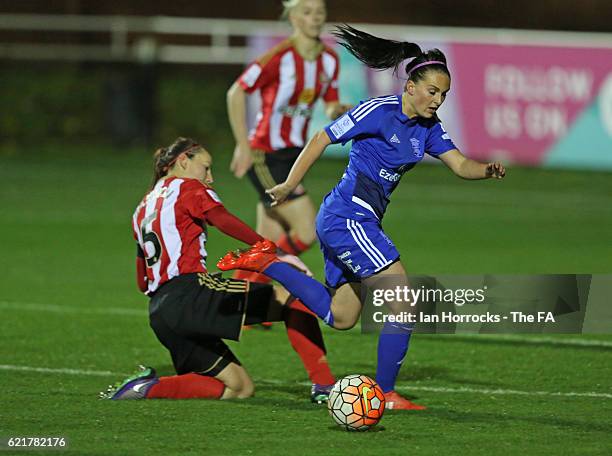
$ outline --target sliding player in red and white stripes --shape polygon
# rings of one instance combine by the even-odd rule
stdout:
[[[102,397],[111,399],[194,398],[241,398],[253,395],[253,383],[246,371],[222,339],[238,340],[244,323],[258,323],[264,321],[292,321],[292,314],[304,312],[294,309],[296,301],[292,299],[286,306],[290,294],[283,288],[270,285],[216,277],[208,273],[206,263],[207,226],[212,225],[225,234],[248,244],[260,245],[263,238],[240,220],[227,211],[212,188],[211,154],[191,139],[179,138],[175,143],[156,152],[153,185],[133,214],[133,230],[137,245],[137,280],[139,288],[151,298],[149,306],[150,325],[159,340],[170,352],[177,375],[158,378],[153,368],[146,368],[103,393]],[[297,257],[285,255],[284,259],[301,269],[306,268]],[[281,268],[292,268],[283,263]]]
[[[231,169],[238,178],[247,174],[258,194],[256,231],[267,239],[272,239],[282,250],[298,256],[315,242],[315,207],[302,185],[298,186],[281,206],[271,207],[272,201],[265,191],[284,181],[307,139],[308,128],[315,102],[319,99],[324,100],[326,115],[332,120],[344,113],[350,107],[339,103],[338,88],[339,59],[335,52],[319,40],[326,18],[326,5],[324,0],[284,0],[284,17],[289,20],[294,30],[293,34],[250,64],[228,91],[228,113],[236,143]],[[313,382],[313,400],[324,399],[325,392],[335,380],[325,360],[325,348],[312,342],[321,339],[318,323],[312,315],[304,313],[294,325],[309,329],[307,337],[289,330],[289,338],[299,352]],[[261,106],[256,125],[249,136],[246,121],[246,97],[258,90],[261,95]],[[269,281],[267,277],[253,272],[239,271],[234,277],[265,283]]]

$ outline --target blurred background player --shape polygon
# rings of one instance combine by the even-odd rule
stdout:
[[[412,59],[406,66],[407,80],[402,94],[373,98],[362,103],[318,133],[311,139],[295,163],[286,181],[267,191],[280,204],[297,188],[306,173],[330,143],[345,143],[353,139],[348,165],[341,180],[325,198],[317,215],[316,228],[325,262],[326,283],[336,291],[333,300],[322,300],[317,308],[310,308],[330,325],[339,329],[351,328],[358,320],[362,305],[359,298],[361,283],[370,288],[392,288],[409,285],[405,269],[399,260],[400,254],[382,228],[382,220],[392,192],[397,186],[402,175],[421,161],[425,153],[439,159],[458,176],[467,179],[503,178],[506,172],[500,163],[480,163],[465,157],[456,147],[441,125],[436,113],[450,89],[450,75],[444,54],[438,48],[423,53],[417,44],[382,39],[344,25],[335,34],[342,39],[341,44],[368,66],[377,69],[396,68],[403,60]],[[377,381],[385,393],[390,408],[423,409],[394,392],[396,378],[407,351],[412,330],[412,325],[385,323],[379,339],[378,352]],[[405,302],[388,302],[391,311],[396,314],[405,310]]]
[[[238,340],[243,323],[284,320],[296,311],[282,305],[290,295],[282,288],[234,279],[225,279],[208,274],[206,264],[207,225],[212,225],[227,235],[251,245],[263,240],[256,232],[227,211],[212,188],[212,157],[203,147],[190,139],[179,138],[173,145],[156,151],[152,188],[137,207],[133,217],[133,229],[137,244],[137,280],[139,289],[151,297],[149,309],[151,327],[159,340],[170,352],[177,375],[158,378],[152,368],[146,368],[107,391],[102,397],[113,399],[167,398],[241,398],[253,395],[253,382],[246,371],[222,339]],[[287,259],[299,267],[306,268],[296,257],[287,255]]]
[[[293,28],[293,34],[250,64],[229,90],[227,98],[230,124],[237,144],[231,164],[231,170],[239,178],[247,174],[261,198],[257,206],[257,220],[256,231],[263,236],[276,242],[279,247],[289,253],[298,255],[310,247],[315,240],[314,220],[315,209],[303,186],[295,187],[284,204],[271,208],[271,198],[264,192],[278,183],[283,182],[305,143],[314,104],[320,97],[325,103],[325,114],[332,120],[346,111],[347,107],[339,103],[337,84],[339,61],[336,53],[321,41],[320,36],[326,20],[326,6],[324,0],[289,0],[284,2],[284,17],[288,19]],[[246,94],[250,94],[259,90],[261,97],[261,107],[257,117],[257,123],[249,137],[246,116]],[[251,278],[253,274],[248,272],[247,277]]]
[[[314,104],[319,99],[324,100],[326,115],[333,120],[349,108],[339,103],[337,83],[339,70],[339,61],[336,53],[321,41],[320,36],[326,21],[326,4],[324,0],[289,0],[283,2],[284,10],[283,17],[290,21],[294,33],[250,64],[229,90],[227,96],[229,119],[236,142],[236,146],[230,167],[235,176],[241,178],[246,174],[258,193],[260,200],[257,205],[256,231],[267,239],[271,239],[283,250],[294,255],[299,255],[310,247],[315,240],[315,207],[301,184],[293,190],[282,205],[271,207],[272,201],[265,191],[286,179],[290,169],[305,144]],[[313,383],[313,398],[323,398],[335,381],[325,357],[326,353],[316,318],[305,310],[303,314],[295,314],[288,326],[289,339],[300,355]],[[246,113],[246,95],[259,90],[262,106],[257,116],[257,123],[249,138]],[[265,283],[270,279],[252,272],[239,271],[233,277]],[[300,327],[302,331],[293,331],[293,327]]]

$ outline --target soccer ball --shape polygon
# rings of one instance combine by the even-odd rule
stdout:
[[[385,407],[384,393],[374,380],[364,375],[354,374],[345,377],[337,381],[331,390],[328,401],[328,409],[331,416],[338,425],[349,431],[365,431],[377,424],[382,417]]]

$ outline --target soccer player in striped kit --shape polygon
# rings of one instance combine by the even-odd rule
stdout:
[[[348,107],[339,103],[337,83],[339,68],[338,57],[334,51],[322,43],[319,37],[326,20],[326,9],[324,0],[291,0],[283,2],[285,9],[284,15],[292,24],[294,33],[249,65],[228,91],[228,106],[229,118],[237,145],[230,168],[238,178],[246,173],[260,195],[261,202],[257,206],[257,230],[262,236],[274,240],[283,250],[296,255],[310,247],[315,239],[314,224],[315,208],[302,185],[294,189],[284,204],[271,209],[272,201],[265,191],[285,179],[293,163],[305,144],[310,120],[315,102],[319,99],[324,100],[326,113],[332,120],[344,113]],[[261,109],[257,116],[257,124],[248,136],[246,122],[246,95],[259,91],[261,98]]]
[[[271,208],[272,200],[264,191],[284,181],[306,141],[310,119],[315,102],[319,99],[324,100],[326,115],[334,120],[349,108],[339,102],[337,83],[339,70],[339,61],[335,52],[321,42],[320,35],[326,19],[326,5],[324,0],[288,0],[283,2],[285,18],[289,20],[294,30],[293,34],[250,64],[228,91],[228,113],[236,144],[231,169],[238,178],[246,174],[260,196],[257,206],[256,231],[267,239],[272,239],[282,250],[298,256],[310,247],[315,240],[315,207],[301,184],[288,195],[284,204]],[[327,364],[324,346],[315,342],[322,340],[316,318],[306,312],[302,315],[296,315],[294,325],[302,328],[302,332],[288,331],[290,341],[299,353],[313,383],[312,398],[316,401],[324,400],[327,392],[335,380]],[[257,116],[257,124],[248,137],[246,121],[246,96],[259,90],[261,98],[261,109]],[[240,270],[233,277],[266,283],[269,279],[265,276]]]
[[[150,325],[160,341],[170,352],[177,375],[158,378],[153,368],[143,368],[140,372],[109,389],[102,397],[110,399],[195,398],[244,398],[253,394],[253,383],[246,371],[222,339],[238,340],[244,323],[258,323],[264,321],[291,321],[294,313],[302,314],[303,310],[295,309],[296,301],[281,287],[213,276],[207,273],[206,258],[207,225],[212,225],[227,235],[264,250],[277,249],[240,220],[227,211],[212,188],[212,157],[204,148],[190,139],[179,138],[175,143],[156,152],[152,187],[135,210],[133,217],[133,230],[137,245],[137,280],[139,288],[151,298],[149,306]],[[280,274],[279,281],[283,281],[284,271],[297,272],[291,265],[280,263],[271,268]],[[282,258],[303,270],[307,270],[301,261],[291,254]],[[305,280],[315,281],[300,273]]]
[[[406,66],[407,80],[402,94],[373,98],[362,103],[313,136],[296,161],[286,181],[267,191],[276,202],[283,202],[299,184],[310,167],[320,156],[328,144],[353,141],[347,168],[339,183],[324,199],[317,216],[316,228],[325,260],[326,283],[336,291],[332,299],[321,299],[311,309],[331,326],[340,329],[351,328],[358,320],[361,309],[360,292],[362,284],[371,290],[376,288],[393,289],[410,285],[397,248],[382,229],[382,220],[391,195],[404,173],[420,162],[426,153],[440,160],[458,176],[467,179],[504,178],[506,169],[499,163],[479,163],[464,156],[455,146],[436,115],[450,88],[450,74],[444,54],[438,48],[423,53],[417,44],[381,39],[347,26],[338,27],[336,34],[347,49],[368,66],[378,69],[397,68],[405,59],[411,59]],[[378,349],[377,381],[385,393],[388,407],[399,409],[423,409],[394,392],[396,378],[407,351],[412,330],[412,325],[386,322],[380,336]],[[388,304],[392,312],[398,314],[405,309],[405,303],[391,300]]]

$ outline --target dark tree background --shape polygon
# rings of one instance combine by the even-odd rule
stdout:
[[[509,0],[432,0],[411,1],[390,0],[328,0],[329,21],[380,23],[415,25],[481,27],[612,32],[612,1],[608,0]],[[121,1],[79,0],[0,0],[0,12],[29,13],[164,15],[229,18],[264,19],[270,20],[278,17],[282,9],[280,0],[231,0],[227,1],[165,0],[125,0]]]

